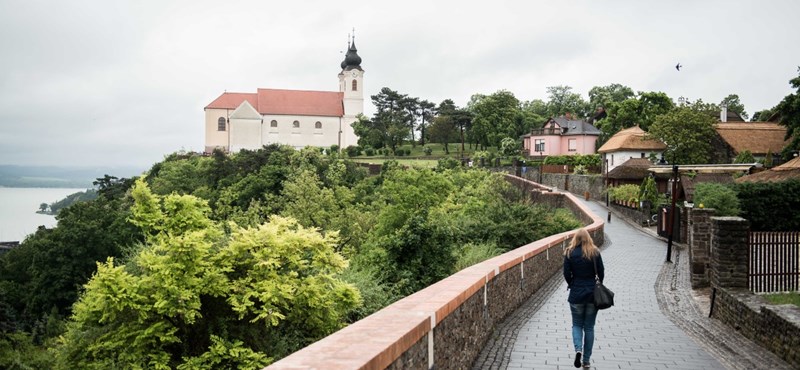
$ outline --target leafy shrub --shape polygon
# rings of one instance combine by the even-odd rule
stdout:
[[[395,155],[399,157],[404,155],[405,153],[406,152],[402,149],[398,149],[395,151]]]
[[[405,148],[404,153],[406,156],[410,156],[411,152],[411,149],[406,149]]]
[[[750,182],[738,183],[735,186],[742,211],[740,216],[750,221],[752,230],[765,231],[793,231],[800,230],[800,212],[796,211],[800,208],[800,180],[791,180],[775,183],[754,183]]]
[[[735,190],[722,184],[716,183],[700,183],[696,185],[693,200],[695,205],[703,204],[705,208],[712,208],[716,210],[716,215],[721,216],[738,216],[741,211],[739,205],[739,201]]]
[[[430,156],[432,153],[433,149],[431,147],[427,146],[423,148],[423,153],[424,151],[425,155]]]
[[[340,149],[339,145],[335,144],[334,144],[330,146],[330,153],[335,153],[339,152]]]
[[[484,243],[470,243],[466,244],[461,247],[456,249],[454,253],[457,259],[455,264],[453,273],[457,272],[465,268],[481,262],[485,260],[501,254],[504,252],[502,248],[499,248],[495,243],[489,242]]]
[[[375,150],[374,148],[367,146],[369,147],[364,148],[364,152],[366,156],[372,156],[375,154]]]
[[[737,155],[737,156],[734,161],[734,163],[755,163],[756,161],[754,157],[750,151],[746,150],[741,152]]]
[[[440,172],[444,170],[459,168],[461,166],[461,162],[457,159],[450,157],[446,157],[438,160],[437,163],[436,171]]]
[[[639,187],[635,185],[630,184],[623,185],[609,188],[608,190],[611,200],[626,201],[638,201]]]
[[[360,155],[361,149],[360,147],[351,145],[351,146],[346,147],[345,151],[349,157],[355,157]]]

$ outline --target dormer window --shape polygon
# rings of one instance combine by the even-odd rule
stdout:
[[[226,121],[225,117],[219,117],[218,122],[218,131],[226,131]]]

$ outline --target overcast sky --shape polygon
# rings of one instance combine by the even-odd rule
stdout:
[[[0,165],[140,166],[146,168],[176,150],[202,151],[204,142],[204,107],[224,91],[253,92],[260,88],[336,91],[348,33],[355,27],[356,45],[363,60],[366,94],[371,96],[384,87],[438,103],[447,97],[464,107],[472,94],[509,90],[520,100],[547,99],[546,86],[567,85],[587,99],[591,87],[619,83],[638,91],[663,91],[676,100],[680,96],[717,103],[729,94],[738,94],[749,113],[772,107],[792,92],[788,80],[797,76],[800,63],[800,1],[432,1],[218,1],[1,0],[0,9]],[[367,96],[365,111],[374,112]],[[679,62],[685,67],[679,72],[673,67]]]

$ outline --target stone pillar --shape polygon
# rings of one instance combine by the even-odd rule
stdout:
[[[711,232],[712,226],[710,218],[716,213],[713,209],[695,208],[687,208],[687,212],[689,221],[687,243],[689,247],[689,253],[691,284],[693,289],[703,288],[709,286],[709,278],[707,270],[709,266],[709,255],[711,247],[711,241],[712,237]]]
[[[711,217],[712,229],[712,235],[710,257],[711,267],[710,278],[712,287],[733,288],[748,288],[748,241],[749,221],[739,217]]]

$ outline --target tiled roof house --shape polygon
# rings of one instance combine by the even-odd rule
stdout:
[[[582,120],[575,120],[570,117],[549,118],[540,128],[531,130],[531,133],[522,136],[524,152],[528,156],[534,158],[542,158],[547,156],[560,155],[585,154],[595,154],[596,142],[601,132],[594,126]]]

